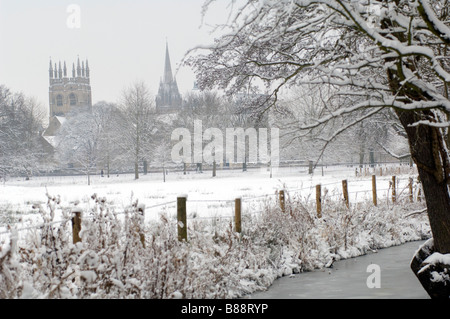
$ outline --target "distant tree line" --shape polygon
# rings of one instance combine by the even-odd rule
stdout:
[[[42,142],[45,114],[42,107],[22,93],[14,93],[4,86],[0,86],[0,135],[0,176],[19,175],[31,176],[43,172],[67,170],[86,174],[89,185],[92,174],[102,173],[106,178],[115,173],[133,171],[135,179],[148,172],[151,167],[161,169],[165,173],[167,168],[172,165],[171,150],[175,142],[171,140],[171,133],[176,128],[185,128],[194,133],[194,122],[201,119],[203,129],[216,128],[225,132],[226,128],[262,128],[276,127],[280,128],[280,160],[309,161],[317,162],[325,157],[327,164],[334,162],[346,162],[364,163],[374,160],[373,153],[408,154],[406,140],[396,130],[398,122],[388,111],[380,113],[377,117],[361,122],[334,139],[334,128],[346,124],[342,118],[327,123],[328,127],[309,131],[305,134],[298,126],[325,112],[330,103],[343,103],[335,99],[333,94],[319,87],[300,86],[293,89],[280,100],[276,109],[272,109],[261,117],[261,107],[266,97],[262,94],[228,96],[212,90],[194,91],[185,94],[182,107],[178,113],[159,113],[155,106],[155,99],[146,84],[141,81],[132,84],[123,90],[121,97],[117,102],[99,101],[93,107],[79,108],[68,114],[54,141],[54,152],[46,152]],[[248,159],[248,148],[245,157],[246,163]],[[209,142],[203,140],[203,147]]]
[[[42,124],[45,114],[39,104],[33,99],[27,97],[22,93],[14,93],[4,85],[0,85],[0,178],[6,179],[7,176],[19,174],[24,175],[28,178],[38,170],[38,163],[45,155],[39,142],[39,135],[42,130]]]

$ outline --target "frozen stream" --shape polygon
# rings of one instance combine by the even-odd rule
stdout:
[[[316,299],[348,299],[353,298],[374,299],[378,298],[391,299],[429,299],[428,295],[410,269],[410,262],[415,252],[424,241],[418,241],[380,250],[376,253],[371,253],[363,256],[335,262],[332,268],[298,274],[294,276],[277,279],[268,291],[252,294],[249,298],[266,299],[305,299],[309,298]],[[380,288],[368,288],[367,283],[368,277],[375,274],[372,270],[367,271],[370,264],[376,264],[380,266]]]

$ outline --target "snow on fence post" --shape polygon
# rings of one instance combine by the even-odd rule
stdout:
[[[72,226],[73,244],[80,242],[81,242],[81,238],[79,234],[81,230],[81,212],[82,214],[81,208],[75,207],[76,208],[72,209],[72,213],[75,215],[72,218]]]
[[[284,190],[280,190],[279,193],[279,197],[280,207],[283,213],[285,212],[285,194]]]
[[[376,180],[376,175],[372,175],[372,190],[373,202],[374,206],[377,206],[377,197]]]
[[[241,215],[242,203],[241,198],[236,198],[235,201],[235,232],[240,233],[241,233],[242,228],[241,227]]]
[[[320,218],[322,217],[321,193],[321,184],[317,184],[319,185],[316,185],[316,203],[317,213],[317,217]]]
[[[395,203],[396,203],[396,176],[392,176],[392,202]]]
[[[348,209],[349,207],[349,200],[348,189],[348,185],[347,180],[342,180],[343,194],[345,203],[347,207]]]
[[[187,241],[187,228],[186,215],[187,217],[186,211],[186,207],[187,195],[182,195],[177,198],[177,220],[178,236],[178,240],[181,241]]]

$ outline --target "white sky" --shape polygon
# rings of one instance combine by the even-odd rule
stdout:
[[[229,2],[222,0],[211,8],[203,24],[201,18],[201,7],[205,0],[40,0],[0,0],[0,83],[5,85],[15,92],[22,92],[28,96],[34,97],[48,110],[48,69],[50,56],[53,63],[66,60],[69,74],[78,55],[82,59],[88,59],[91,72],[91,80],[93,103],[104,100],[116,103],[124,88],[141,79],[146,82],[155,96],[157,92],[160,79],[163,74],[166,38],[168,42],[173,72],[186,51],[196,45],[210,43],[213,39],[209,32],[209,26],[225,20],[228,13],[225,4]],[[182,67],[176,76],[181,94],[184,94],[192,89],[194,81],[193,71]],[[66,22],[72,13],[67,11],[70,4],[79,5],[81,22],[80,28],[69,28]]]

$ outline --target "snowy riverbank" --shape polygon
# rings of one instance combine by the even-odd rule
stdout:
[[[234,298],[265,289],[281,276],[329,266],[336,260],[362,255],[371,250],[430,237],[427,214],[410,214],[423,208],[423,202],[410,203],[406,196],[394,205],[387,198],[375,206],[361,195],[347,208],[341,199],[333,199],[332,183],[340,184],[340,178],[348,174],[338,173],[324,177],[288,174],[272,179],[260,175],[230,176],[214,179],[195,176],[179,176],[168,182],[145,180],[135,182],[99,183],[92,186],[61,184],[47,187],[48,194],[60,196],[50,200],[50,207],[40,198],[41,208],[22,214],[35,223],[42,216],[49,222],[69,215],[75,204],[83,210],[82,243],[72,244],[70,222],[50,224],[43,228],[17,232],[17,237],[6,235],[1,236],[2,248],[0,258],[3,268],[9,270],[0,277],[0,293],[3,298],[29,297],[56,298]],[[162,203],[181,193],[182,189],[193,203],[188,210],[188,241],[181,243],[177,240],[175,215],[176,209],[169,207],[146,211],[145,223],[140,217],[137,205],[130,205],[137,199],[148,207],[157,202],[144,202],[156,198]],[[247,202],[242,219],[242,234],[235,233],[230,218],[222,217],[231,215],[233,207],[224,202],[193,202],[201,199],[230,200],[238,196],[256,197],[265,194],[260,200]],[[317,219],[314,202],[308,201],[312,188],[317,182],[329,185],[328,198],[325,194],[322,217]],[[36,190],[45,190],[44,186],[34,187],[17,185],[2,186],[10,195],[9,200],[14,201],[13,195],[20,189],[24,206],[38,199],[32,196]],[[273,194],[282,187],[290,190],[286,205],[286,212],[282,212]],[[350,190],[353,185],[366,183],[366,179],[348,178]],[[91,199],[93,189],[99,195]],[[143,248],[141,233],[146,237]],[[304,190],[295,193],[295,188]],[[310,185],[310,191],[304,191]]]

